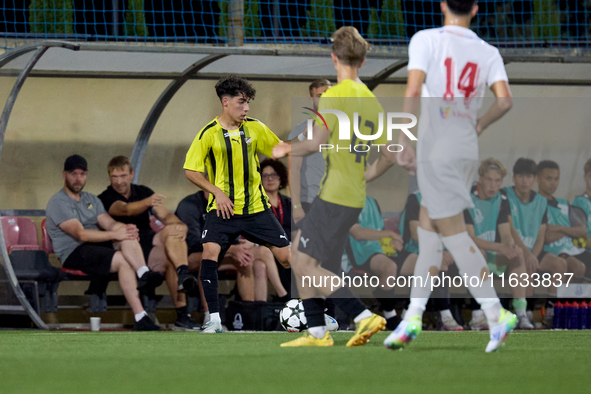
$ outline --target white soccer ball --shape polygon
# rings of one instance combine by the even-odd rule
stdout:
[[[303,331],[307,329],[307,321],[304,313],[304,309],[301,300],[296,299],[292,299],[286,303],[284,307],[280,313],[280,322],[284,329],[290,332],[298,332]]]
[[[307,329],[307,321],[304,310],[303,304],[301,300],[293,299],[286,303],[280,314],[280,322],[284,329],[290,332],[299,332]],[[325,324],[328,331],[334,331],[338,330],[338,322],[332,317],[325,314]]]

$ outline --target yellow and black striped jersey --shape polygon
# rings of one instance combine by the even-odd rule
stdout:
[[[279,138],[264,124],[256,119],[247,117],[237,130],[227,130],[222,127],[217,118],[206,125],[197,135],[187,153],[184,169],[204,173],[206,165],[210,182],[221,189],[230,199],[234,204],[234,214],[241,215],[251,214],[263,211],[269,207],[268,198],[262,187],[259,161],[256,153],[261,153],[267,156],[272,157],[272,148],[280,142]],[[208,212],[216,209],[216,204],[212,194],[210,194],[207,208]]]
[[[364,174],[367,164],[367,158],[370,152],[363,152],[367,148],[360,146],[357,151],[353,148],[359,144],[367,145],[387,144],[387,134],[384,128],[380,137],[372,141],[358,140],[353,131],[354,114],[358,113],[359,132],[364,135],[373,135],[377,130],[380,116],[385,116],[383,109],[375,95],[368,89],[366,85],[352,80],[347,79],[327,90],[321,97],[319,103],[319,111],[330,109],[343,111],[348,117],[350,121],[349,139],[340,140],[337,115],[329,114],[322,115],[325,119],[330,133],[327,144],[334,148],[322,150],[326,165],[324,175],[320,185],[319,196],[323,201],[354,208],[364,208],[366,196],[366,184]]]

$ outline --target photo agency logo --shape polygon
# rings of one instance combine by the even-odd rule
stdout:
[[[347,150],[350,152],[368,152],[371,146],[376,146],[379,153],[380,147],[385,146],[390,152],[400,152],[404,148],[398,144],[375,144],[371,142],[380,138],[385,131],[388,141],[393,141],[393,130],[399,130],[405,133],[409,139],[416,141],[417,139],[410,131],[417,123],[417,119],[415,115],[409,113],[389,112],[385,113],[381,112],[378,115],[378,121],[377,130],[375,123],[369,120],[365,120],[360,117],[358,112],[353,112],[353,134],[351,137],[351,120],[347,114],[341,110],[331,109],[324,109],[317,111],[308,107],[302,107],[311,112],[302,112],[310,117],[307,121],[307,139],[313,139],[313,130],[314,122],[322,128],[330,132],[338,132],[338,139],[343,141],[347,140],[351,143],[347,146],[328,144],[319,144],[319,151],[328,150]],[[329,130],[326,120],[323,114],[331,114],[337,117],[338,123],[338,130]],[[394,123],[399,119],[406,119],[411,121],[404,123]],[[369,133],[364,135],[360,130],[363,125]],[[384,122],[386,125],[384,129]]]

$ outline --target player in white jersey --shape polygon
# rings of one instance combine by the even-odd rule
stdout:
[[[426,279],[436,277],[440,268],[443,246],[452,254],[461,274],[474,279],[466,284],[474,297],[481,305],[489,323],[491,338],[485,352],[495,351],[518,321],[514,315],[503,309],[490,280],[486,262],[475,243],[467,233],[462,214],[464,209],[473,207],[469,189],[478,169],[478,137],[486,127],[504,115],[513,106],[507,78],[499,51],[485,42],[468,28],[478,9],[475,0],[446,0],[440,4],[444,17],[444,27],[424,30],[414,34],[409,45],[408,78],[403,112],[417,114],[421,110],[418,134],[417,158],[406,134],[400,132],[399,143],[404,148],[397,158],[399,164],[412,172],[417,167],[418,182],[422,197],[418,231],[419,241],[419,255],[413,275]],[[384,343],[387,348],[399,349],[416,337],[421,331],[422,315],[431,292],[431,280],[422,283],[415,281],[411,293],[411,303],[403,321]],[[497,99],[483,117],[477,118],[478,113],[487,84]]]

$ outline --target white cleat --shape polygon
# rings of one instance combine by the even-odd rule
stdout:
[[[438,329],[441,331],[463,331],[463,327],[458,324],[453,317],[445,317],[447,318],[442,318],[441,323],[441,327]]]
[[[222,333],[223,329],[220,321],[211,320],[206,323],[203,326],[200,332],[203,333]]]
[[[469,324],[470,328],[474,331],[480,331],[489,330],[489,326],[485,316],[483,315],[479,316],[473,317]]]
[[[517,329],[528,330],[535,329],[535,327],[531,322],[527,316],[520,316],[522,317],[518,317]]]
[[[496,325],[490,328],[490,340],[485,350],[486,353],[489,353],[498,349],[498,348],[504,341],[509,333],[514,329],[517,324],[517,316],[503,309],[501,311],[501,317]]]
[[[338,330],[339,326],[339,325],[335,318],[332,317],[326,314],[324,316],[325,320],[325,324],[327,328],[327,330],[333,332]]]

